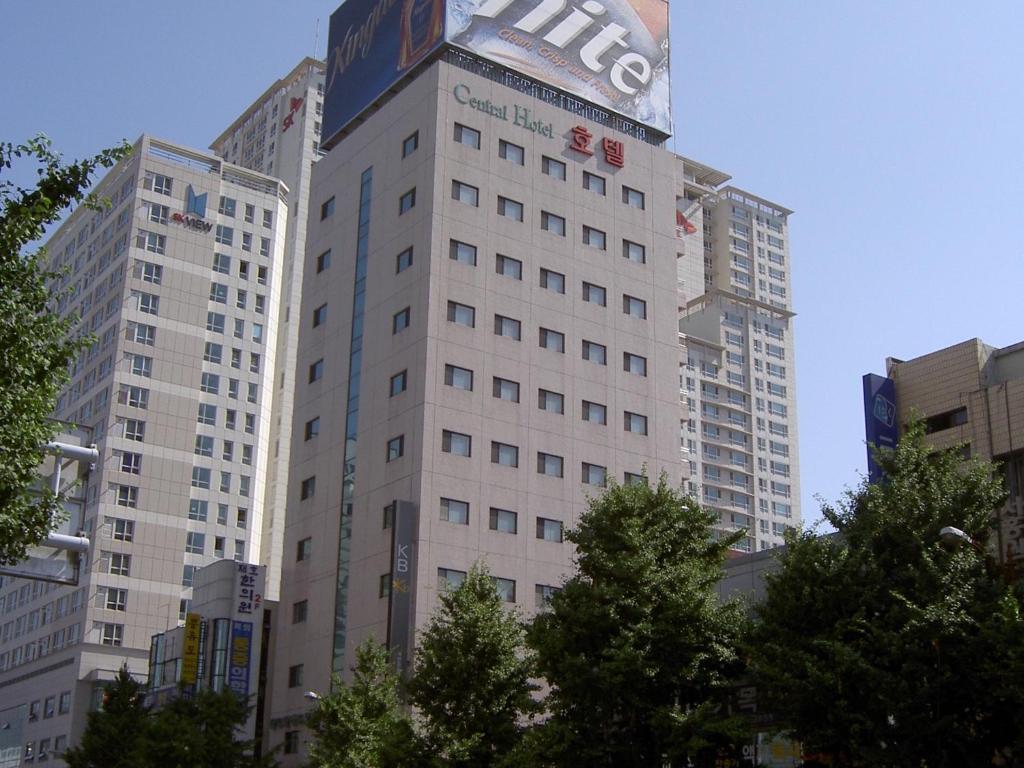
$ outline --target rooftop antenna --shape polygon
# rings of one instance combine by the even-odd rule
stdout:
[[[319,28],[319,18],[318,16],[315,22],[314,41],[313,57],[317,59],[318,50]]]

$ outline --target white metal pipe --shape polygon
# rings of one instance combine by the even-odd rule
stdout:
[[[82,446],[58,442],[50,442],[46,444],[47,452],[94,464],[99,461],[99,452],[95,445],[89,446]]]
[[[51,533],[40,543],[46,546],[63,550],[67,550],[84,553],[89,551],[90,543],[89,538],[82,536],[76,536],[64,534]]]

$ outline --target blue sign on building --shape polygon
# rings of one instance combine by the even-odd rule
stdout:
[[[355,117],[444,41],[445,0],[346,0],[330,17],[322,134],[322,144],[330,146],[334,136]]]
[[[876,483],[885,475],[872,456],[872,447],[895,449],[898,441],[898,427],[896,413],[896,404],[895,385],[892,379],[872,374],[865,374],[862,379],[863,387],[865,422],[865,434],[868,452],[868,468],[869,482]]]

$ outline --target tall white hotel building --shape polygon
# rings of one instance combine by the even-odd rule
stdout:
[[[661,0],[606,1],[600,26],[558,1],[498,0],[448,8],[443,35],[434,24],[444,3],[410,1],[378,14],[373,3],[348,0],[331,18],[322,159],[313,166],[298,335],[295,398],[269,736],[296,765],[305,752],[302,718],[309,705],[305,692],[326,690],[351,664],[353,649],[369,636],[386,639],[402,664],[413,653],[415,633],[436,606],[438,592],[459,581],[476,560],[486,560],[504,598],[528,613],[540,608],[569,572],[573,553],[562,537],[609,480],[626,484],[665,474],[719,512],[722,530],[747,529],[739,548],[751,551],[779,545],[784,527],[800,520],[787,209],[728,185],[729,176],[666,150],[667,47],[667,5]],[[626,100],[620,94],[646,80],[651,87]]]

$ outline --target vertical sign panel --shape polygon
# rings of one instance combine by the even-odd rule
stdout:
[[[246,700],[249,694],[250,667],[252,647],[253,623],[244,621],[232,621],[228,671],[228,688]]]
[[[414,598],[416,579],[415,574],[417,565],[415,544],[418,513],[417,506],[407,501],[396,501],[395,506],[391,566],[392,581],[389,600],[388,643],[393,659],[400,674],[404,673],[410,660],[414,620],[415,603]]]
[[[863,389],[865,424],[865,435],[867,444],[869,481],[875,483],[882,479],[884,474],[875,461],[871,451],[873,447],[894,449],[898,441],[898,426],[896,416],[896,406],[895,385],[892,379],[872,374],[864,374],[863,379]]]
[[[189,613],[186,618],[184,633],[184,643],[182,659],[181,682],[186,685],[196,685],[199,669],[199,659],[201,640],[200,634],[201,618],[199,614]]]

